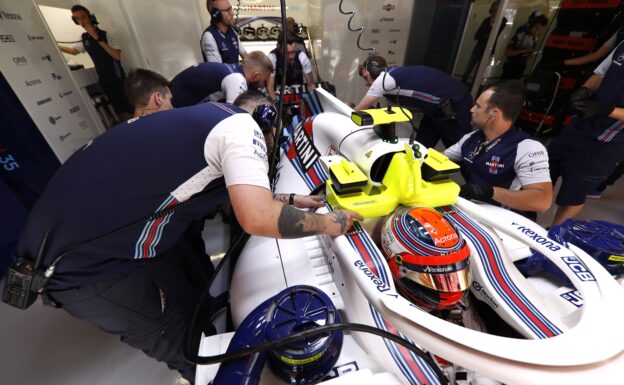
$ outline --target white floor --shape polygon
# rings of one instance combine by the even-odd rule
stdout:
[[[125,385],[171,385],[176,383],[176,373],[168,369],[165,364],[159,363],[149,358],[139,351],[131,348],[120,342],[117,338],[107,334],[88,324],[74,319],[62,311],[42,306],[39,302],[27,311],[21,311],[0,303],[0,375],[2,384],[21,385],[108,385],[116,384]],[[615,186],[611,186],[600,200],[589,200],[579,218],[608,220],[622,224],[624,220],[624,177]],[[543,225],[549,225],[554,213],[554,208],[539,216],[538,221]]]

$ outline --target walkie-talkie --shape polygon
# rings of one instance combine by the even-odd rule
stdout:
[[[12,306],[22,309],[26,309],[32,305],[43,288],[45,284],[45,278],[43,269],[41,269],[41,264],[48,237],[50,233],[48,229],[44,234],[34,264],[23,258],[18,258],[8,269],[5,279],[5,283],[2,301]]]

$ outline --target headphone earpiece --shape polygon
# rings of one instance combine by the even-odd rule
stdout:
[[[79,23],[76,17],[72,15],[71,18],[73,22],[77,25],[79,25]]]
[[[373,79],[376,79],[385,68],[385,67],[369,56],[363,63],[362,62],[361,68],[366,69],[366,70]]]
[[[277,111],[272,104],[258,104],[254,109],[252,113],[252,117],[260,127],[263,133],[269,133],[276,124],[277,118]]]
[[[90,20],[91,20],[91,24],[95,26],[95,25],[99,24],[95,15],[91,14],[89,14]],[[80,25],[77,18],[73,15],[72,14],[71,18],[73,22],[77,25]]]
[[[215,7],[210,10],[211,19],[211,23],[213,23],[215,24],[223,21],[223,15],[221,10]]]

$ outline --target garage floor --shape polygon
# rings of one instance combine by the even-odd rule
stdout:
[[[0,302],[0,371],[3,384],[26,385],[87,385],[171,385],[176,384],[177,375],[163,364],[150,359],[141,352],[131,348],[120,342],[117,337],[106,334],[90,324],[76,320],[60,310],[42,306],[39,302],[27,311],[19,311]],[[585,219],[601,219],[624,224],[624,178],[609,188],[600,200],[588,200],[586,207],[579,217]],[[537,218],[541,225],[549,225],[554,213],[554,208]]]

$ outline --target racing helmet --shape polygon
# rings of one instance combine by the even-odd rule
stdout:
[[[410,301],[429,310],[437,310],[452,307],[461,299],[471,283],[469,265],[470,250],[464,239],[454,226],[434,210],[423,208],[411,208],[401,207],[386,217],[381,233],[381,245],[399,292]]]

